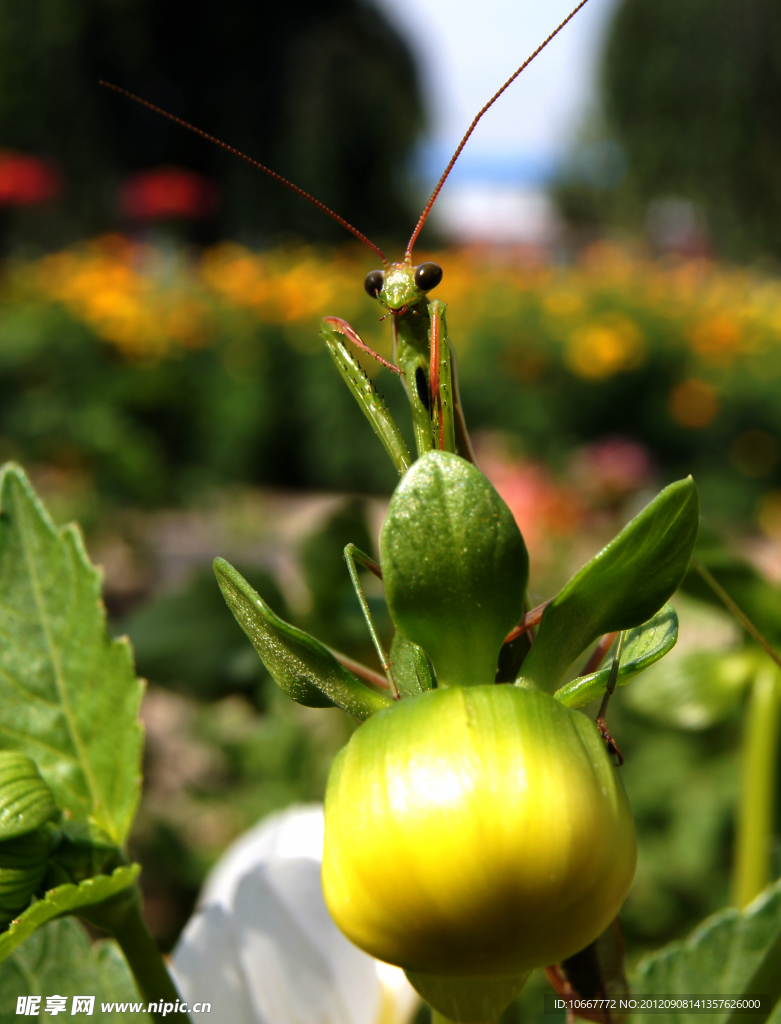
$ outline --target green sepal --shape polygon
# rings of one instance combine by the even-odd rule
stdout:
[[[398,427],[373,383],[340,340],[337,332],[324,323],[321,327],[321,335],[344,381],[355,398],[390,457],[398,473],[402,476],[412,461],[409,451]]]
[[[605,633],[635,628],[650,619],[674,593],[686,573],[697,536],[699,520],[699,502],[696,486],[690,477],[668,486],[599,553],[573,576],[544,612],[534,644],[523,666],[523,680],[548,691],[556,689],[568,667],[592,642]]]
[[[46,873],[47,861],[51,843],[50,830],[45,826],[31,832],[0,843],[0,925],[5,925],[28,906],[32,896],[40,886]]]
[[[296,702],[311,707],[338,707],[361,721],[393,703],[391,696],[371,690],[341,664],[323,644],[303,631],[287,623],[276,615],[244,578],[225,559],[217,558],[214,562],[214,571],[226,602],[258,653],[266,668],[283,691]]]
[[[58,827],[56,842],[51,852],[44,883],[49,888],[68,882],[77,884],[93,876],[109,874],[122,864],[122,853],[103,832],[88,823],[65,821]]]
[[[78,885],[64,884],[48,891],[43,898],[37,901],[20,915],[0,937],[0,961],[4,960],[16,947],[46,922],[64,914],[78,914],[80,909],[101,903],[133,885],[140,872],[140,864],[118,867],[111,875],[102,875],[86,880]]]
[[[433,662],[439,686],[493,684],[502,640],[522,615],[528,574],[528,554],[512,513],[485,476],[467,461],[452,453],[433,451],[424,454],[407,472],[394,493],[381,534],[381,562],[387,603],[398,632],[425,650]]]
[[[409,971],[405,973],[410,983],[426,1002],[450,1021],[462,1024],[495,1024],[505,1009],[523,988],[530,972],[513,977],[473,977],[428,975]]]
[[[397,632],[394,636],[390,652],[390,658],[394,677],[402,696],[414,696],[434,687],[425,653],[422,649]]]
[[[625,685],[631,679],[667,654],[676,644],[678,636],[678,617],[673,607],[666,603],[661,610],[646,623],[627,632],[616,685]],[[606,688],[611,669],[609,664],[599,670],[572,680],[554,693],[555,698],[570,708],[578,708],[600,696]]]
[[[51,791],[42,778],[34,761],[17,751],[0,751],[0,842],[31,832],[56,816],[58,812]]]

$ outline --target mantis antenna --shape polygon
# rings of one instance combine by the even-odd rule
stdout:
[[[438,182],[429,200],[424,209],[409,241],[405,255],[405,260],[411,263],[411,253],[415,242],[441,190],[453,167],[478,123],[484,115],[515,80],[538,55],[569,22],[588,1],[582,0],[559,25],[536,49],[490,99],[476,115],[465,133]]]
[[[279,182],[310,202],[346,229],[380,257],[385,267],[389,266],[390,262],[379,247],[366,236],[343,218],[310,194],[274,171],[235,148],[180,118],[123,88],[100,79],[100,85],[126,97],[196,134],[243,160]],[[524,70],[569,22],[588,1],[581,0],[575,8],[523,63],[482,108],[474,118],[447,165],[419,219],[408,244],[404,260],[410,264],[412,248],[449,174],[481,118]]]
[[[274,171],[235,148],[191,124],[125,89],[101,79],[99,84],[128,98],[211,142],[243,160],[289,188],[313,204],[345,228],[378,255],[385,266],[389,266],[389,261],[382,251],[363,234],[343,218],[304,190]]]

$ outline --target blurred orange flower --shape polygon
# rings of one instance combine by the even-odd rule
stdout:
[[[717,393],[711,385],[704,381],[696,379],[689,379],[676,386],[671,393],[669,406],[671,414],[676,421],[682,426],[693,429],[705,427],[715,419],[720,409],[720,404]]]

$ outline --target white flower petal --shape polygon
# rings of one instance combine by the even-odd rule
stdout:
[[[212,905],[197,912],[189,922],[176,950],[172,971],[182,997],[191,1005],[197,1001],[210,1002],[223,1019],[242,1024],[251,1024],[255,1019],[250,1008],[245,980],[241,969],[229,912],[220,906]]]
[[[231,846],[206,881],[196,913],[187,926],[174,953],[172,970],[185,1000],[211,1000],[214,1012],[235,1024],[406,1024],[418,1006],[418,998],[400,969],[377,962],[351,944],[335,926],[324,903],[320,877],[324,827],[322,806],[296,807],[266,819]]]

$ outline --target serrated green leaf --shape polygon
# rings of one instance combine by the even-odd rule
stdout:
[[[390,658],[394,677],[402,696],[413,696],[433,687],[433,682],[424,651],[397,632],[394,636],[390,652]]]
[[[633,992],[651,995],[704,994],[741,996],[754,994],[770,996],[773,1005],[781,998],[781,881],[771,886],[742,912],[731,908],[720,912],[707,919],[684,942],[675,942],[644,959],[638,967],[632,986]],[[709,1015],[708,1019],[716,1024],[762,1024],[768,1013],[742,1013],[735,1010]],[[678,1012],[654,1015],[658,1024],[699,1024],[702,1015]]]
[[[429,451],[416,461],[395,490],[381,534],[381,562],[387,603],[398,632],[425,650],[434,665],[439,686],[493,683],[503,639],[522,615],[528,574],[528,558],[524,542],[510,510],[484,475],[462,457],[441,451]]]
[[[78,884],[64,884],[48,891],[43,898],[32,905],[20,915],[0,937],[0,962],[9,956],[16,947],[47,922],[64,914],[77,913],[79,909],[103,902],[133,885],[140,872],[140,865],[135,864],[118,868],[110,875],[99,875]]]
[[[131,973],[117,943],[112,940],[101,940],[93,944],[82,926],[70,917],[49,922],[0,964],[0,1024],[11,1024],[19,1019],[15,1013],[19,996],[34,995],[42,997],[39,1018],[45,1018],[46,996],[56,994],[67,997],[67,1018],[72,1018],[73,996],[95,996],[94,1011],[88,1019],[96,1024],[149,1024],[151,1018],[144,1012],[111,1010],[103,1012],[102,1003],[138,1004],[142,1002]],[[87,1014],[76,1013],[78,1019],[87,1019]]]
[[[625,685],[631,679],[667,654],[676,645],[678,634],[678,617],[671,604],[667,604],[646,623],[627,632],[616,685]],[[578,708],[600,696],[605,690],[612,666],[608,665],[598,671],[576,678],[554,692],[554,697],[570,708]]]
[[[32,831],[53,817],[57,811],[51,791],[41,777],[36,765],[30,758],[16,751],[0,751],[0,842]]]
[[[88,560],[78,528],[72,525],[57,531],[19,466],[5,466],[0,482],[0,745],[26,754],[36,763],[59,808],[78,820],[91,820],[121,846],[129,830],[139,797],[142,734],[137,715],[143,690],[134,673],[128,642],[109,638],[100,594],[101,576]]]
[[[662,668],[650,671],[632,690],[627,699],[632,709],[662,724],[682,729],[695,730],[708,728],[727,718],[737,707],[743,694],[766,656],[757,650],[749,648],[733,652],[694,651],[672,660]]]
[[[697,535],[699,519],[698,492],[691,477],[668,486],[603,549],[574,576],[546,608],[533,646],[523,665],[523,678],[540,687],[551,691],[557,688],[569,665],[598,637],[610,632],[635,628],[650,619],[675,592],[686,572]]]
[[[267,669],[282,690],[298,703],[313,707],[339,707],[360,720],[393,703],[389,696],[371,690],[337,660],[325,646],[305,632],[285,622],[276,615],[241,575],[225,559],[217,558],[214,563],[214,571],[226,602],[258,653]]]

